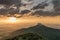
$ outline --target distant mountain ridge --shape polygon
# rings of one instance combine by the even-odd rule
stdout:
[[[60,40],[60,30],[56,29],[49,28],[41,24],[38,24],[34,26],[29,28],[18,30],[12,33],[11,34],[8,38],[12,38],[17,36],[20,35],[28,33],[36,33],[41,35],[45,37],[49,40]]]

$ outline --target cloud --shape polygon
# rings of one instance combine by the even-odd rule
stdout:
[[[24,6],[26,10],[27,9],[35,9],[33,8],[38,9],[44,9],[44,10],[49,8],[50,6],[51,9],[49,11],[55,8],[52,7],[54,7],[52,1],[53,0],[42,0],[44,1],[40,0],[30,0],[32,1],[26,0],[22,0],[23,5],[24,4],[28,4],[29,5]],[[31,4],[28,3],[33,3]]]
[[[17,9],[18,11],[17,7],[20,6],[20,2],[21,4],[20,0],[0,0],[0,14],[4,13],[3,14],[4,16],[6,12],[6,15],[8,13],[12,13],[12,14],[17,12],[18,14]]]
[[[27,4],[28,5],[32,3],[32,0],[22,0],[20,1],[24,4]]]
[[[53,0],[53,4],[54,4],[55,11],[60,11],[60,0]]]
[[[0,4],[7,5],[11,5],[12,4],[12,0],[0,0]]]
[[[11,5],[19,2],[19,0],[0,0],[0,4],[7,5]]]
[[[45,11],[40,10],[36,11],[30,14],[30,15],[41,16],[59,16],[60,14],[59,12],[53,12]]]
[[[38,5],[33,7],[32,10],[39,9],[44,9],[46,5],[47,6],[49,5],[47,4],[43,4],[45,5],[39,4]]]
[[[29,10],[24,10],[20,12],[23,14],[27,14],[32,11]]]
[[[0,5],[0,9],[4,9],[5,7],[2,5]]]
[[[44,11],[48,11],[53,12],[54,10],[54,6],[51,2],[49,5],[48,3],[48,7],[47,5],[43,10]]]
[[[42,0],[44,1],[40,0],[32,0],[33,4],[27,5],[28,6],[23,6],[22,5],[21,10],[26,10],[32,9],[34,11],[30,14],[33,15],[38,15],[41,16],[39,15],[44,16],[55,16],[60,15],[59,13],[55,12],[54,8],[54,4],[53,4],[52,0]],[[27,2],[29,1],[25,1],[23,2]],[[31,11],[32,10],[30,10],[30,11]]]
[[[9,13],[13,14],[17,13],[26,14],[28,13],[28,15],[30,11],[31,13],[31,15],[37,15],[48,16],[52,16],[55,15],[53,16],[60,15],[57,11],[56,13],[54,9],[54,5],[52,1],[53,0],[21,0],[21,3],[20,0],[2,0],[4,1],[0,0],[1,3],[0,4],[1,5],[0,8],[0,14],[3,13],[4,14],[5,13]],[[2,7],[2,5],[3,5],[3,6]],[[5,5],[6,5],[6,6],[5,7]],[[8,7],[7,8],[7,6],[8,6]],[[18,8],[17,9],[17,7],[18,7]],[[32,10],[31,11],[31,9],[32,9]],[[33,12],[32,13],[32,11],[33,11]]]

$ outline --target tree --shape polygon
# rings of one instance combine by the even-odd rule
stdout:
[[[9,40],[47,40],[47,39],[40,35],[32,33],[25,33],[27,34],[20,35],[10,39],[6,39]]]

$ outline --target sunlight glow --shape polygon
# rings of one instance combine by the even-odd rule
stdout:
[[[11,22],[16,22],[18,20],[14,17],[9,17],[8,21]]]

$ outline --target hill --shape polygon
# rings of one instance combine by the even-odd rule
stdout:
[[[36,35],[38,35],[44,39],[45,38],[49,40],[60,40],[60,30],[56,29],[49,28],[41,24],[38,24],[34,26],[29,28],[23,29],[18,30],[10,34],[12,35],[8,36],[6,40],[9,39],[13,39],[17,37],[17,36],[20,37],[18,36],[23,35],[26,36],[24,34],[28,35],[29,34],[29,33],[33,35],[34,33],[36,37]],[[29,37],[30,36],[28,36],[28,37]]]

